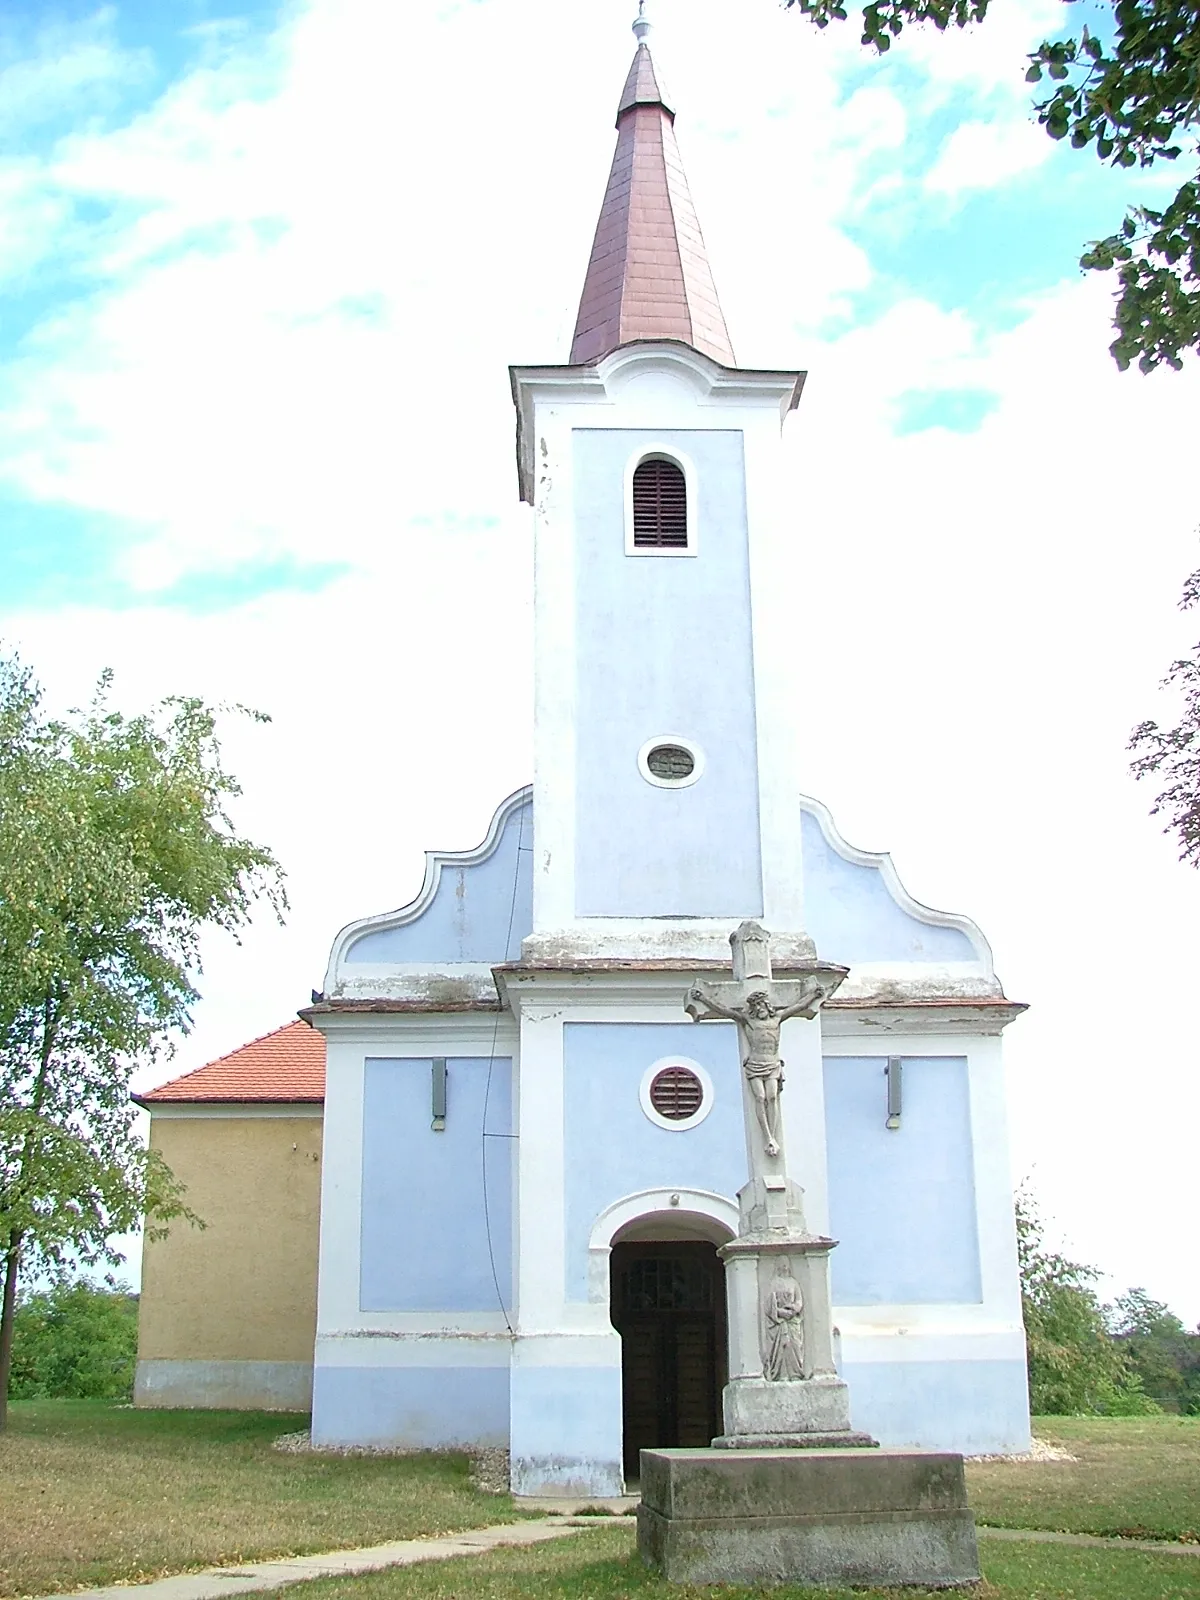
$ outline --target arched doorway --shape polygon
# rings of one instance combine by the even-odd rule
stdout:
[[[721,1430],[721,1396],[727,1377],[727,1332],[724,1270],[713,1240],[697,1236],[656,1238],[652,1217],[630,1227],[612,1245],[610,1264],[610,1318],[622,1340],[623,1448],[626,1480],[638,1478],[640,1449],[679,1446],[706,1447]],[[666,1226],[660,1231],[683,1235],[684,1229]]]

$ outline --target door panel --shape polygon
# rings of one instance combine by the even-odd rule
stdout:
[[[704,1241],[674,1241],[660,1244],[641,1242],[614,1245],[611,1261],[612,1322],[622,1337],[623,1428],[626,1477],[636,1477],[641,1448],[708,1445],[719,1430],[720,1400],[727,1366],[724,1272],[713,1245]]]

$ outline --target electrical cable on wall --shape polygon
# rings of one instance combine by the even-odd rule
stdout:
[[[515,1338],[515,1333],[504,1298],[497,1268],[491,1223],[488,1178],[488,1138],[517,1139],[516,1133],[498,1134],[488,1133],[487,1122],[501,1013],[498,1008],[495,1018],[488,1064],[481,1129],[481,1164],[485,1231],[490,1267],[498,1302],[510,1337]],[[523,799],[519,812],[518,836],[508,923],[504,948],[504,960],[511,959],[511,946],[523,854],[532,850],[523,844],[526,806],[529,802]],[[510,1082],[510,1118],[512,1114],[512,1099]]]

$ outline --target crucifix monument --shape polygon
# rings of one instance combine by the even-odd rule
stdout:
[[[707,1449],[642,1450],[638,1543],[643,1559],[672,1582],[959,1588],[979,1580],[977,1547],[960,1456],[926,1451],[880,1450],[869,1435],[851,1429],[847,1384],[836,1374],[832,1344],[829,1256],[837,1241],[807,1230],[801,1187],[788,1177],[782,1113],[782,1024],[791,1017],[811,1020],[848,973],[844,967],[809,959],[778,981],[772,973],[769,933],[751,920],[732,933],[732,978],[692,986],[684,1005],[693,1021],[734,1021],[739,1030],[749,1179],[739,1192],[739,1231],[719,1252],[726,1266],[729,1325],[729,1380],[723,1395],[724,1433]]]
[[[768,932],[750,920],[732,933],[732,979],[692,986],[684,1006],[693,1021],[726,1020],[737,1023],[740,1039],[749,1180],[739,1193],[739,1233],[719,1252],[726,1263],[730,1338],[730,1373],[724,1396],[724,1433],[713,1445],[729,1448],[870,1445],[874,1441],[850,1427],[848,1391],[834,1367],[830,1302],[829,1255],[837,1241],[808,1231],[804,1215],[802,1188],[788,1178],[782,1118],[784,1063],[781,1054],[781,1025],[793,1016],[811,1020],[847,974],[845,968],[814,960],[787,980],[773,977]]]

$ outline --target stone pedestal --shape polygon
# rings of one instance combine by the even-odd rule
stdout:
[[[828,1258],[837,1241],[805,1231],[801,1189],[783,1176],[768,1175],[751,1180],[740,1192],[741,1232],[719,1250],[726,1266],[729,1325],[729,1380],[723,1395],[724,1434],[713,1440],[713,1447],[730,1449],[872,1446],[874,1439],[851,1428],[848,1386],[837,1376],[833,1354]],[[772,1371],[773,1326],[770,1311],[773,1288],[781,1275],[794,1285],[802,1311],[795,1321],[794,1347],[787,1355],[799,1369],[785,1378]]]
[[[974,1520],[967,1506],[962,1456],[928,1452],[840,1449],[668,1450],[641,1452],[641,1503],[637,1510],[639,1550],[644,1560],[672,1583],[711,1584],[960,1588],[980,1580]]]

